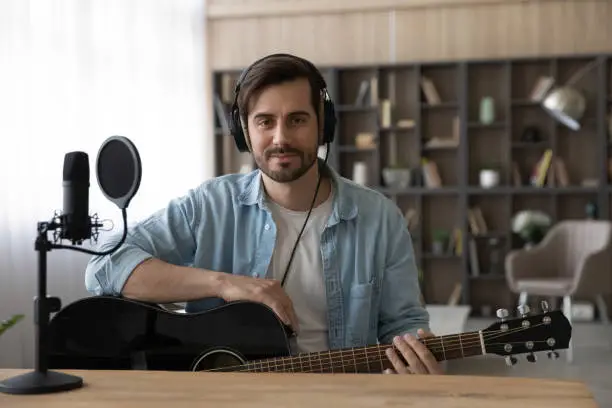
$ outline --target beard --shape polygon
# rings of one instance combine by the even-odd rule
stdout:
[[[274,146],[264,150],[263,154],[254,156],[255,161],[260,170],[274,181],[281,183],[286,183],[294,181],[303,176],[317,160],[317,151],[311,152],[302,151],[294,148]],[[290,163],[280,163],[281,169],[272,170],[269,164],[274,155],[280,154],[288,154],[295,155],[299,162],[296,168]]]

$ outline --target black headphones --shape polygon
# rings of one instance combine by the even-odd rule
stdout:
[[[334,139],[336,124],[336,118],[334,104],[327,90],[326,82],[318,69],[310,62],[302,58],[289,54],[278,53],[266,56],[256,61],[244,70],[241,74],[236,84],[234,92],[234,100],[229,114],[229,118],[228,122],[231,135],[233,136],[237,147],[240,152],[249,152],[249,147],[242,126],[238,104],[238,97],[241,85],[248,72],[257,64],[269,58],[282,56],[292,58],[304,64],[312,73],[318,81],[323,105],[323,117],[318,119],[323,121],[323,137],[319,145],[331,144]]]

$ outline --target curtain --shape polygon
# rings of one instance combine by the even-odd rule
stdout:
[[[0,135],[2,146],[0,177],[2,196],[0,203],[0,321],[18,313],[26,314],[25,319],[0,337],[0,367],[34,367],[34,347],[33,299],[36,293],[38,263],[34,244],[37,222],[50,220],[56,210],[62,210],[62,172],[64,156],[68,151],[88,152],[90,164],[90,214],[112,221],[115,231],[122,231],[121,211],[103,196],[98,186],[95,168],[96,155],[103,141],[112,135],[124,135],[134,142],[141,157],[143,170],[140,188],[127,210],[129,224],[166,205],[168,201],[214,175],[214,159],[208,101],[205,0],[1,0],[0,5]],[[61,297],[63,306],[90,294],[84,290],[84,269],[90,255],[61,249],[48,253],[48,295]]]

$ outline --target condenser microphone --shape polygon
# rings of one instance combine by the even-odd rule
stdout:
[[[61,239],[71,240],[73,244],[80,243],[85,240],[90,239],[92,235],[92,225],[89,214],[89,197],[90,177],[89,158],[87,153],[79,151],[65,153],[63,169],[63,211],[60,217],[62,226],[60,232]]]

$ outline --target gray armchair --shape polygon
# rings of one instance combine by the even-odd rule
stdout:
[[[601,220],[566,220],[555,224],[541,242],[532,248],[516,250],[509,253],[505,260],[506,279],[510,289],[519,295],[519,304],[526,304],[529,295],[551,298],[553,301],[559,298],[563,298],[563,311],[571,322],[572,297],[592,298],[595,302],[603,322],[609,323],[604,295],[612,293],[612,222]],[[573,361],[571,343],[567,355],[568,361]]]

